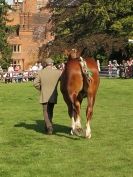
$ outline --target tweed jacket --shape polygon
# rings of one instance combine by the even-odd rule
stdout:
[[[39,71],[36,76],[34,82],[34,87],[40,91],[40,103],[44,103],[48,102],[53,103],[57,103],[57,95],[58,97],[57,88],[58,82],[60,78],[61,74],[61,71],[57,69],[52,69],[52,67],[50,66],[47,67]]]

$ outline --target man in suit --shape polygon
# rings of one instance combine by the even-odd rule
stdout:
[[[39,90],[40,92],[40,102],[42,105],[43,109],[43,113],[45,125],[45,129],[47,132],[47,134],[51,135],[53,132],[52,120],[53,116],[53,112],[54,106],[57,102],[57,95],[58,97],[57,88],[58,82],[60,78],[61,74],[61,71],[53,67],[53,60],[51,58],[47,58],[45,64],[46,67],[38,72],[35,78],[34,83],[35,88]]]

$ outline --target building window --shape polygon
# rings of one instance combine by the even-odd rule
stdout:
[[[13,53],[20,53],[21,51],[21,45],[13,45]]]
[[[20,64],[20,60],[16,60],[16,64],[19,65]]]

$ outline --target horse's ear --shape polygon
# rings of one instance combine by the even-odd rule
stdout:
[[[86,47],[84,47],[81,53],[82,58],[83,57],[87,57],[90,56],[90,52],[88,48]]]
[[[70,52],[66,49],[64,51],[64,55],[69,56]]]

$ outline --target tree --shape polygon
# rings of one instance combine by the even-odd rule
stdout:
[[[9,64],[11,56],[12,50],[10,46],[8,45],[7,40],[8,36],[12,31],[13,28],[9,26],[6,25],[7,19],[8,21],[7,17],[7,13],[10,8],[11,10],[11,6],[6,3],[5,0],[0,0],[0,52],[1,56],[0,61],[0,65],[5,68]]]
[[[48,5],[51,10],[53,15],[52,15],[51,19],[53,23],[53,30],[55,34],[55,39],[52,52],[54,50],[60,51],[63,45],[65,49],[65,47],[74,46],[79,46],[80,48],[85,46],[89,46],[90,52],[92,53],[100,46],[104,46],[105,50],[108,55],[112,50],[114,43],[118,46],[123,49],[125,44],[127,46],[128,37],[133,35],[133,0],[117,0],[119,1],[113,0],[81,0],[83,1],[77,0],[51,0]]]
[[[54,29],[56,34],[58,35],[67,36],[72,35],[77,41],[77,36],[81,35],[80,36],[80,37],[88,35],[92,33],[97,33],[102,32],[115,35],[133,35],[133,28],[132,24],[133,18],[133,0],[121,0],[117,1],[113,0],[112,1],[108,0],[82,0],[84,1],[80,2],[77,0],[63,0],[61,3],[60,0],[55,0],[57,1],[50,1],[50,6],[52,9],[53,14],[52,19],[54,23]]]

